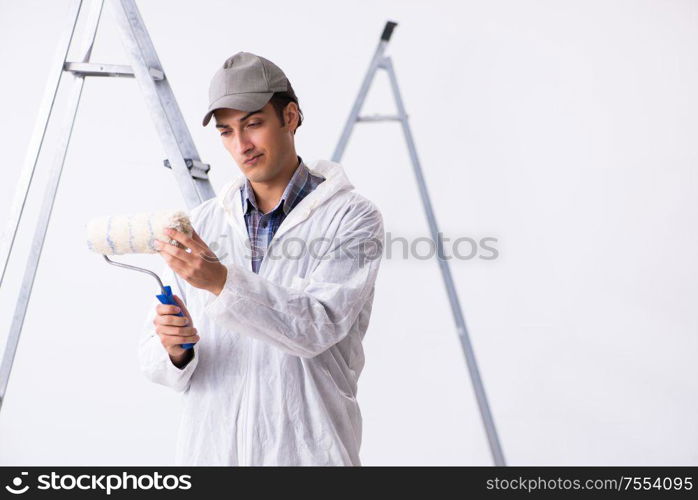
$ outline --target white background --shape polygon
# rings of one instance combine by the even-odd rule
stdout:
[[[698,461],[697,313],[698,295],[698,4],[694,1],[455,1],[265,2],[147,0],[138,4],[202,159],[212,165],[211,181],[217,189],[240,171],[211,127],[201,127],[211,77],[229,55],[243,49],[269,58],[285,71],[299,96],[305,120],[296,137],[297,150],[307,163],[330,158],[386,20],[398,21],[388,52],[392,56],[440,229],[448,237],[498,237],[499,259],[452,261],[452,270],[507,462],[512,465],[697,465]],[[136,352],[140,328],[157,287],[150,277],[110,266],[85,248],[83,224],[92,216],[184,207],[135,81],[126,79],[91,79],[86,84],[0,420],[0,465],[152,465],[173,463],[181,395],[147,381],[138,371]],[[365,339],[366,364],[357,395],[365,418],[361,457],[365,465],[489,465],[491,457],[436,260],[383,259],[371,323]],[[69,1],[0,0],[0,220],[4,229],[56,46],[64,27]],[[358,124],[342,162],[355,187],[380,207],[389,233],[415,239],[429,233],[399,124]],[[0,339],[4,344],[48,161],[44,155],[27,208],[27,217],[0,298]],[[106,8],[92,61],[128,64]],[[363,112],[370,114],[395,110],[385,75],[379,73]],[[121,261],[159,270],[163,259],[154,255],[133,255]]]

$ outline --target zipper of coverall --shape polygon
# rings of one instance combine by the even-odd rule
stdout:
[[[254,344],[251,338],[250,341],[250,348],[248,352],[244,385],[243,390],[244,413],[243,414],[244,418],[241,417],[242,427],[240,442],[241,456],[245,456],[247,449],[246,433],[247,427],[247,419],[249,412],[248,404],[249,400],[248,394],[249,374],[250,366]],[[283,225],[284,219],[267,246],[264,257],[258,270],[258,275],[264,277],[263,271],[266,270],[265,262],[271,246],[278,238],[279,231]],[[300,222],[306,219],[309,214],[309,210],[305,217]],[[240,462],[240,457],[238,457],[238,461]],[[241,464],[245,466],[249,464]]]
[[[241,410],[240,425],[238,431],[238,465],[247,465],[247,460],[246,455],[247,451],[246,434],[248,407],[248,389],[250,373],[250,364],[252,345],[252,339],[248,339],[249,348],[246,353],[245,373],[243,381],[243,392],[241,400]],[[248,233],[246,229],[246,222],[244,234],[247,236],[248,248],[252,248]],[[251,267],[251,258],[247,262],[249,270]]]
[[[247,354],[246,365],[246,369],[243,390],[243,413],[241,418],[242,426],[241,438],[240,439],[241,456],[246,457],[247,449],[247,438],[246,434],[249,411],[249,390],[248,390],[250,374],[250,367],[253,354],[254,344],[255,346],[254,339],[249,339],[249,348]],[[258,275],[263,277],[263,273],[262,273],[266,259],[263,258],[258,271]],[[265,253],[265,258],[268,251],[268,247]],[[244,463],[243,465],[248,465],[250,464]],[[272,238],[273,241],[276,238]],[[240,456],[238,461],[240,462]]]
[[[247,353],[245,379],[244,380],[242,401],[243,411],[241,418],[240,451],[241,449],[238,459],[240,463],[240,457],[246,457],[242,460],[247,460],[247,425],[249,413],[249,390],[250,366],[252,362],[253,352],[255,343],[253,339],[249,339],[249,348]],[[258,271],[258,275],[263,277],[263,270],[267,267],[263,265],[267,259],[263,258]],[[268,248],[276,238],[276,232],[265,252],[265,258],[268,253]],[[243,463],[240,465],[249,465],[249,463]],[[250,267],[251,265],[251,261],[249,261]]]
[[[240,453],[238,459],[238,465],[248,465],[247,460],[247,444],[246,439],[248,415],[249,411],[248,404],[249,396],[248,398],[249,389],[248,391],[250,372],[250,367],[252,352],[252,341],[250,338],[249,343],[250,347],[247,352],[246,369],[243,390],[243,398],[241,422],[240,441]]]
[[[247,445],[247,438],[246,434],[249,411],[249,392],[248,387],[249,383],[251,359],[253,355],[254,343],[253,339],[249,339],[249,343],[250,347],[247,354],[245,379],[243,389],[243,416],[241,417],[242,429],[240,436],[240,456],[244,457],[246,461]],[[258,270],[258,275],[264,277],[263,272],[266,268],[265,263],[269,248],[272,242],[276,240],[276,233],[267,247],[267,248],[263,259]],[[244,463],[240,465],[248,465],[250,464]],[[238,457],[238,461],[240,462],[240,457]]]

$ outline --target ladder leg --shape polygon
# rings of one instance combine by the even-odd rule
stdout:
[[[83,76],[70,75],[70,93],[66,109],[65,120],[60,132],[44,195],[29,253],[27,257],[26,266],[17,300],[15,309],[0,368],[0,409],[4,402],[10,375],[31,293],[47,230],[67,151],[68,146],[84,83]],[[80,47],[85,55],[85,61],[89,60],[102,7],[102,0],[98,0],[90,6],[83,39]]]
[[[0,241],[0,261],[2,268],[0,275],[0,287],[3,281],[25,205],[35,170],[41,151],[63,72],[63,68],[73,37],[79,14],[82,7],[82,0],[77,0],[70,11],[68,18],[67,28],[63,37],[58,44],[52,66],[49,75],[42,102],[40,106],[32,135],[29,144],[22,171],[19,177],[11,209],[8,225]]]
[[[437,254],[442,276],[448,295],[458,334],[466,360],[474,390],[494,461],[496,466],[505,466],[505,461],[493,419],[470,340],[453,280],[449,264],[443,252],[443,244],[424,179],[395,74],[390,57],[385,59],[385,68],[388,73],[402,127],[409,151],[420,194],[426,214],[432,237],[437,247]]]
[[[131,61],[132,68],[141,90],[175,177],[188,208],[192,208],[216,195],[205,173],[198,178],[193,177],[188,168],[185,159],[200,161],[200,158],[150,38],[134,0],[108,0],[122,34],[122,42]]]
[[[359,92],[334,153],[331,161],[340,162],[355,123],[360,120],[359,114],[377,69],[381,68],[387,71],[398,111],[398,118],[387,116],[375,117],[370,120],[364,117],[364,121],[384,121],[392,119],[398,119],[401,123],[417,182],[432,237],[436,245],[439,264],[443,280],[447,291],[459,338],[463,350],[484,426],[495,465],[502,466],[506,464],[473,351],[448,262],[445,258],[442,239],[436,221],[409,125],[408,118],[400,93],[391,59],[382,55],[396,23],[388,21]]]

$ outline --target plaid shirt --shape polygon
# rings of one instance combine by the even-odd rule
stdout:
[[[257,273],[264,257],[268,246],[276,231],[288,214],[302,199],[326,179],[311,174],[300,156],[298,156],[299,164],[286,187],[276,207],[265,215],[258,209],[254,193],[248,178],[240,189],[244,215],[251,246],[252,256],[252,270]]]

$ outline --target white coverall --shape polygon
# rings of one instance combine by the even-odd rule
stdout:
[[[165,265],[160,279],[185,301],[199,335],[192,360],[182,370],[173,365],[152,324],[158,300],[151,304],[138,348],[141,371],[150,380],[183,393],[183,410],[179,426],[175,461],[177,465],[361,465],[359,455],[363,422],[357,400],[357,381],[364,365],[362,340],[369,324],[376,280],[384,243],[383,217],[375,205],[354,190],[340,163],[320,160],[308,166],[311,172],[326,179],[296,205],[279,227],[268,248],[257,275],[251,269],[249,240],[238,192],[245,178],[240,176],[226,184],[218,196],[206,201],[189,211],[193,227],[229,271],[225,285],[219,296],[190,285]]]

